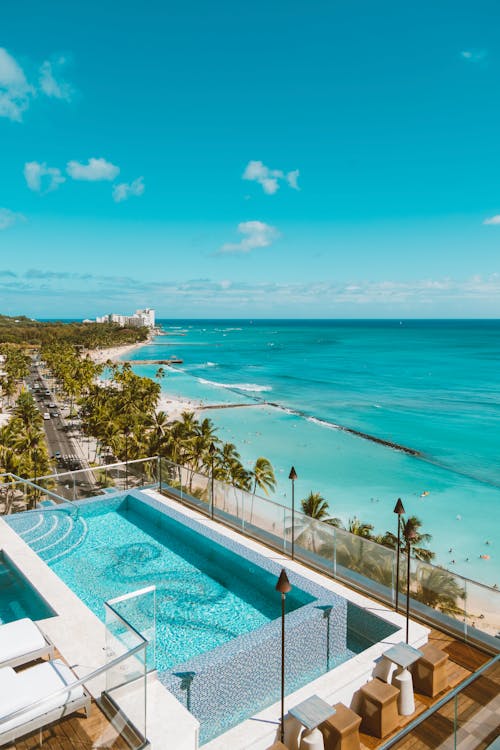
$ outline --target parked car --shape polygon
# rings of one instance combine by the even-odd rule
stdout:
[[[50,412],[50,416],[53,417],[59,417],[59,414],[57,410],[54,410]]]
[[[49,413],[47,412],[46,411],[43,415],[43,419],[46,420],[50,420],[51,417]]]
[[[49,408],[56,408],[56,404],[53,402],[51,402],[48,404]]]

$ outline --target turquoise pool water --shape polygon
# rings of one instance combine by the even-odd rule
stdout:
[[[2,551],[0,551],[0,624],[11,622],[26,617],[36,620],[44,619],[54,615],[53,611],[44,600],[40,597],[20,571],[11,563]]]
[[[104,601],[154,584],[156,588],[156,662],[158,670],[164,670],[223,644],[242,634],[257,629],[280,615],[280,599],[275,590],[276,577],[174,520],[129,496],[80,506],[78,519],[56,510],[37,514],[18,514],[8,522],[98,617],[104,619]],[[150,600],[139,603],[135,621],[130,606],[126,612],[136,626],[153,619]],[[289,612],[313,600],[307,593],[296,589],[287,599]],[[43,517],[43,524],[36,520],[37,515]]]
[[[123,497],[98,499],[77,504],[78,513],[60,507],[18,514],[6,519],[9,524],[100,619],[105,620],[104,602],[155,584],[156,590],[156,613],[151,594],[116,604],[118,612],[149,638],[151,623],[156,622],[156,663],[159,679],[200,721],[200,740],[203,744],[279,699],[281,624],[281,598],[275,588],[280,566],[205,527],[175,513],[137,490]],[[292,590],[287,596],[287,645],[286,690],[288,694],[395,632],[394,626],[303,577],[291,573]]]

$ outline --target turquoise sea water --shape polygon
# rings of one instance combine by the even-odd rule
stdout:
[[[418,515],[433,538],[430,546],[438,553],[438,562],[461,574],[492,584],[500,582],[500,560],[497,537],[500,526],[500,386],[500,321],[428,321],[162,321],[166,335],[135,351],[130,359],[181,357],[184,365],[168,369],[161,386],[166,393],[209,403],[255,403],[249,408],[212,410],[205,412],[220,428],[220,436],[237,444],[246,464],[265,454],[274,464],[279,482],[276,500],[289,503],[288,470],[293,463],[299,476],[296,486],[300,499],[312,490],[324,493],[332,513],[346,520],[356,514],[382,531],[395,526],[392,508],[400,495],[408,512]],[[418,458],[334,428],[341,425],[421,452]],[[137,366],[138,372],[152,376],[158,366]]]

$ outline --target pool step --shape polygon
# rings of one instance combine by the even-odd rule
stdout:
[[[36,511],[18,516],[13,516],[8,519],[9,524],[23,539],[45,562],[50,563],[75,550],[85,540],[87,533],[87,525],[84,519],[77,514],[58,509],[54,510]]]

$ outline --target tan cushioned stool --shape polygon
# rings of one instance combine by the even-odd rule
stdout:
[[[397,706],[397,702],[399,691],[396,687],[385,683],[376,678],[369,682],[360,689],[361,697],[362,730],[379,738],[383,738],[395,730],[398,725],[399,721]]]
[[[446,668],[448,660],[448,655],[432,644],[428,643],[420,649],[424,655],[411,666],[413,678],[414,688],[417,692],[427,696],[433,697],[448,687]]]
[[[337,703],[334,707],[337,713],[318,726],[323,735],[325,750],[360,750],[359,727],[361,723],[361,717],[341,703]]]
[[[273,745],[268,748],[268,750],[287,750],[287,748],[284,744],[279,741],[276,741]]]

